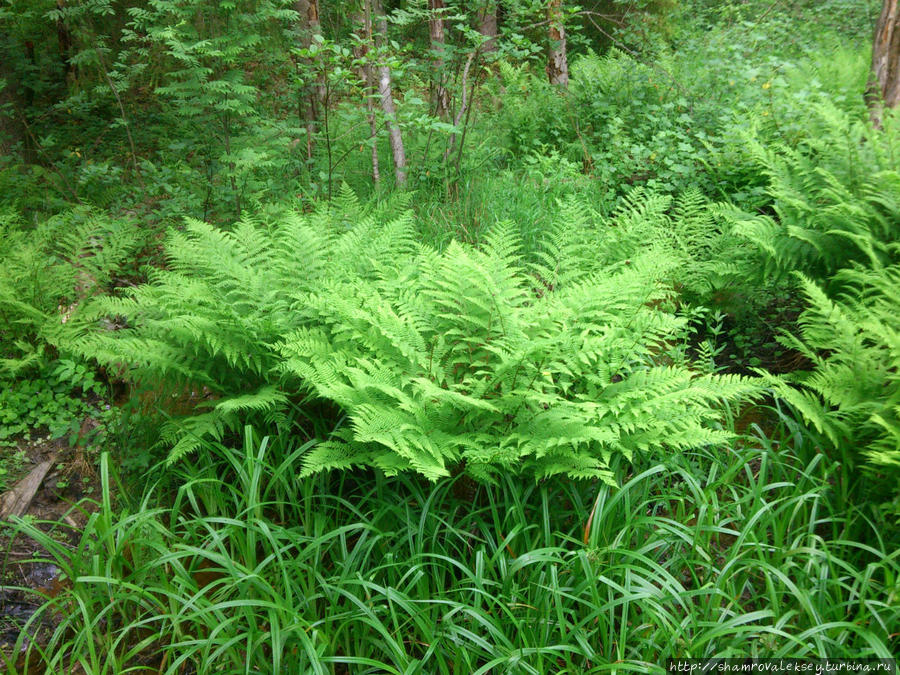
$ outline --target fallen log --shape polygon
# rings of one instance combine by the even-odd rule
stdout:
[[[36,466],[12,488],[0,496],[0,519],[7,520],[14,516],[22,516],[26,513],[50,468],[55,460],[52,457]]]

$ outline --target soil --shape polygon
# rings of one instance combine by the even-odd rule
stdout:
[[[47,551],[36,541],[19,532],[14,522],[3,520],[0,524],[0,627],[0,649],[4,658],[15,661],[15,652],[24,653],[31,641],[45,642],[59,622],[51,612],[36,613],[46,600],[59,594],[68,582]],[[22,467],[23,476],[40,463],[51,460],[52,464],[23,517],[65,546],[74,546],[89,515],[96,507],[90,498],[100,492],[99,478],[81,448],[71,448],[62,440],[38,439],[31,441],[21,441],[17,448],[27,457]]]

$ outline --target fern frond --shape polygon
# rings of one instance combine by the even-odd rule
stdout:
[[[809,278],[801,275],[801,284],[810,305],[799,319],[800,335],[785,336],[783,343],[796,346],[814,358],[815,372],[793,378],[792,384],[773,382],[780,396],[789,403],[814,427],[836,445],[844,446],[872,462],[882,465],[900,464],[900,417],[896,414],[900,403],[900,314],[896,311],[900,301],[900,264],[888,267],[869,269],[858,267],[843,270],[833,277],[842,290],[834,299]]]
[[[565,270],[564,283],[535,285],[536,265],[521,258],[516,235],[503,226],[479,249],[454,242],[439,253],[420,246],[402,262],[395,260],[369,270],[357,265],[343,281],[309,293],[305,300],[318,327],[299,329],[278,344],[285,359],[281,368],[305,381],[317,394],[342,406],[351,421],[348,444],[375,466],[388,471],[413,470],[433,479],[447,474],[450,464],[462,460],[470,474],[489,481],[496,471],[534,471],[536,476],[564,473],[574,477],[610,478],[609,462],[613,454],[675,450],[723,441],[728,435],[714,429],[723,403],[756,396],[760,386],[752,380],[698,375],[680,366],[654,366],[661,346],[683,334],[685,322],[659,308],[672,292],[662,281],[675,264],[658,249],[634,253],[628,264],[567,259],[592,238],[583,233],[569,239],[560,226],[545,243],[545,269]],[[635,212],[661,211],[664,201],[651,206],[630,205]],[[566,219],[588,217],[574,206],[566,210]],[[382,270],[403,270],[393,278]]]

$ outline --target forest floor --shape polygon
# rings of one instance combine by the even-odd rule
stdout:
[[[71,448],[64,440],[40,437],[30,441],[19,441],[17,450],[25,458],[19,470],[9,483],[11,487],[0,498],[4,512],[0,527],[0,546],[4,553],[0,574],[0,648],[8,659],[24,625],[29,638],[19,644],[23,653],[29,649],[29,641],[44,642],[56,626],[53,613],[43,613],[38,621],[31,622],[32,617],[47,600],[56,596],[65,588],[68,581],[60,568],[50,562],[47,549],[32,538],[21,535],[10,519],[13,515],[36,524],[61,546],[75,548],[92,510],[90,496],[99,492],[99,477],[81,448]]]

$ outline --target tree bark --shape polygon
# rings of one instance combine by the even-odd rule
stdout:
[[[880,127],[884,107],[893,108],[900,104],[900,8],[897,0],[884,0],[881,14],[876,26],[872,52],[872,72],[866,98],[869,104],[871,117],[876,127]]]
[[[568,85],[568,68],[566,50],[566,41],[561,4],[561,0],[549,0],[547,15],[549,27],[548,61],[546,71],[550,83],[565,89]]]
[[[481,47],[481,53],[489,53],[497,50],[497,37],[498,33],[497,12],[497,5],[495,1],[490,1],[477,10],[478,29],[480,34],[486,38]]]
[[[71,55],[72,51],[72,36],[67,25],[62,17],[63,11],[65,7],[65,0],[56,0],[57,9],[60,11],[60,18],[57,19],[56,25],[59,56],[63,67],[62,85],[67,88],[69,82],[69,78],[72,71]]]
[[[360,64],[357,72],[362,83],[366,106],[367,118],[370,130],[372,173],[373,181],[376,187],[380,184],[380,171],[377,138],[378,125],[376,119],[374,98],[377,92],[372,64],[369,54],[373,44],[372,16],[370,2],[365,1],[360,12],[354,15],[355,32],[357,39],[353,49],[355,58]]]
[[[433,105],[437,116],[443,119],[449,109],[449,94],[444,84],[445,55],[446,49],[443,14],[445,7],[444,0],[427,0],[430,12],[429,25],[431,48],[434,54],[433,66],[434,70],[433,91],[434,98]]]
[[[394,162],[396,186],[400,188],[405,187],[407,180],[407,165],[404,146],[401,131],[397,123],[396,110],[393,99],[390,66],[382,61],[378,66],[378,88],[380,101],[389,135],[389,141]],[[380,4],[379,0],[373,0],[373,6],[374,12],[377,17],[377,24],[382,43],[387,34],[387,22]]]
[[[314,84],[306,86],[300,96],[299,115],[306,124],[307,134],[307,160],[311,159],[314,151],[313,139],[321,108],[325,103],[325,89],[320,77],[316,72]],[[321,35],[321,26],[319,20],[319,9],[318,0],[295,0],[294,7],[299,17],[297,30],[299,43],[302,49],[310,49],[316,35]],[[306,60],[306,66],[312,71],[316,65],[310,60]]]

